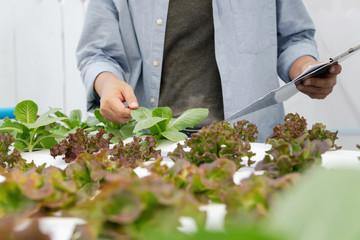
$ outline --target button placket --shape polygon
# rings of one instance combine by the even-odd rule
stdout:
[[[160,90],[161,78],[162,65],[164,46],[166,26],[167,13],[169,2],[169,0],[154,0],[157,4],[155,8],[153,22],[154,26],[154,30],[152,38],[151,55],[152,62],[151,71],[151,76],[152,82],[149,89],[149,99],[151,107],[157,107],[158,99]]]

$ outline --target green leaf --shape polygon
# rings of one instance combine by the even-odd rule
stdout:
[[[85,121],[84,124],[85,122],[88,126],[93,127],[100,123],[100,122],[97,118],[93,116],[89,116]]]
[[[74,133],[75,131],[75,129],[71,130],[63,126],[58,126],[52,129],[51,130],[52,133],[60,136],[63,136],[58,139],[62,139],[66,137],[68,133]]]
[[[38,108],[37,104],[30,100],[26,100],[17,104],[15,108],[14,115],[15,115],[17,120],[23,123],[33,123],[35,122],[37,118]]]
[[[152,112],[152,117],[157,117],[166,118],[170,121],[172,118],[172,110],[168,107],[158,107],[160,108],[155,108]]]
[[[136,124],[134,129],[133,132],[135,133],[140,131],[144,129],[148,129],[154,126],[160,122],[163,121],[167,121],[167,118],[153,117],[146,119],[140,121]]]
[[[51,117],[42,117],[44,118],[39,118],[35,123],[23,124],[30,129],[38,128],[44,126],[60,121],[67,119],[64,117],[59,117],[55,118]]]
[[[27,144],[26,144],[22,141],[16,140],[14,144],[14,148],[19,149],[17,150],[22,150],[26,148],[27,148]]]
[[[102,123],[104,123],[106,125],[110,124],[110,121],[106,120],[101,114],[99,110],[100,109],[96,109],[95,111],[94,109],[94,114],[95,116],[98,120],[99,121]]]
[[[36,136],[33,140],[32,138],[31,144],[28,145],[28,149],[30,153],[31,152],[36,149],[48,149],[55,145],[57,143],[55,139],[61,137],[61,136],[53,134],[51,132],[44,130],[40,130],[36,131]]]
[[[106,131],[115,135],[115,136],[112,141],[114,142],[118,142],[118,138],[120,138],[124,140],[132,136],[133,134],[134,125],[134,121],[128,121],[127,123],[121,124],[117,123],[113,123],[107,120],[101,115],[99,110],[97,108],[94,112],[95,118],[96,116],[95,120],[93,119],[88,118],[89,122],[89,126],[95,125],[100,122],[104,124],[105,128]]]
[[[40,141],[39,142],[35,147],[36,149],[39,144],[39,148],[44,149],[49,149],[54,146],[57,142],[54,136],[55,135],[50,135],[48,136],[41,137]]]
[[[126,123],[119,129],[114,128],[110,126],[106,126],[105,130],[109,133],[112,133],[116,136],[111,140],[115,143],[116,142],[118,142],[118,138],[120,138],[123,140],[133,136],[133,132],[135,125],[134,126],[134,121],[130,121]]]
[[[3,122],[3,123],[0,127],[0,131],[13,132],[15,131],[16,132],[20,133],[29,132],[29,129],[24,125],[20,123],[11,121],[12,120],[8,119]]]
[[[195,126],[195,125],[199,123],[207,117],[209,113],[208,109],[202,108],[193,108],[195,109],[190,109],[186,111],[173,121],[169,124],[168,129],[175,129],[179,131],[183,130],[187,128],[191,128]]]
[[[60,111],[56,111],[54,114],[58,117],[64,117],[68,118],[68,116]]]
[[[55,113],[60,111],[62,109],[58,108],[50,108],[49,110],[40,116],[37,120],[38,122],[39,120],[42,121],[42,119],[49,118],[52,114],[56,115]],[[66,114],[65,117],[67,118]]]
[[[167,130],[169,131],[165,131],[159,134],[161,135],[167,139],[174,142],[177,142],[185,140],[187,136],[185,136],[187,135],[176,130]]]
[[[54,113],[55,116],[59,117],[63,117],[67,118],[61,121],[62,122],[69,128],[72,129],[73,127],[72,123],[71,122],[68,118],[68,116],[63,113],[59,111],[58,111]]]
[[[152,117],[152,111],[149,109],[142,107],[140,107],[136,109],[131,111],[131,114],[132,118],[138,122],[142,121],[143,120],[148,119]]]
[[[80,123],[82,119],[82,115],[81,111],[77,109],[78,110],[73,110],[71,111],[69,116],[69,120],[73,122],[76,121],[79,123]]]
[[[167,124],[168,120],[164,120],[157,123],[157,124],[153,126],[148,129],[152,135],[157,135],[167,130]]]
[[[172,110],[168,107],[161,107],[154,109],[152,112],[152,116],[154,117],[158,117],[167,118],[167,121],[163,121],[159,123],[158,122],[158,127],[162,130],[159,132],[157,131],[158,129],[150,129],[150,132],[152,132],[155,130],[156,134],[158,134],[167,130],[167,127],[169,123],[172,118]]]

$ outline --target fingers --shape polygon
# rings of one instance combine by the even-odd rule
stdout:
[[[325,88],[318,87],[314,86],[304,86],[303,84],[299,84],[297,87],[299,91],[303,92],[305,94],[314,99],[323,99],[327,97],[333,90],[333,87]]]
[[[335,86],[337,82],[336,77],[332,76],[331,77],[321,78],[314,78],[308,79],[303,82],[303,84],[305,87],[310,86],[308,87],[326,88],[331,88]]]
[[[336,84],[336,77],[331,77],[329,78],[314,78],[305,80],[302,84],[297,85],[298,90],[311,97],[311,98],[318,99],[323,99],[327,96],[332,92],[334,87]]]
[[[109,97],[111,98],[101,98],[100,103],[100,112],[102,116],[108,120],[115,123],[124,123],[130,120],[131,120],[130,109],[125,107],[125,106],[120,100],[115,98],[116,99]]]

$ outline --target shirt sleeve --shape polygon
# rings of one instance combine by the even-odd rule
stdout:
[[[110,72],[117,76],[121,80],[125,80],[125,70],[128,69],[128,64],[123,44],[121,38],[119,28],[119,21],[118,12],[112,0],[90,0],[87,10],[84,25],[78,46],[76,52],[77,62],[87,94],[87,106],[88,110],[92,110],[99,106],[99,98],[94,89],[94,82],[97,76],[103,72]]]
[[[289,73],[291,67],[298,58],[308,55],[318,59],[317,45],[314,39],[315,31],[314,25],[304,5],[301,0],[277,0],[277,5],[278,49],[278,61],[277,68],[278,74],[283,81],[290,82]]]

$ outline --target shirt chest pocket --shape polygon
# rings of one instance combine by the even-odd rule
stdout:
[[[276,11],[275,0],[230,0],[232,11],[234,22],[233,20],[238,46],[238,50],[243,53],[251,53],[256,54],[276,44],[277,31],[276,22]]]

